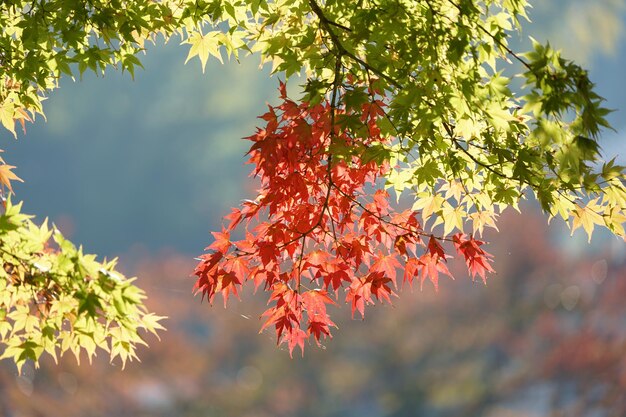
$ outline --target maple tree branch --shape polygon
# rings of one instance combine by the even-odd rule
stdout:
[[[456,148],[461,150],[466,155],[474,162],[478,165],[486,169],[490,172],[502,178],[514,181],[518,181],[529,186],[534,190],[535,190],[541,186],[533,183],[522,178],[517,179],[507,175],[493,168],[494,164],[492,165],[486,164],[473,155],[459,143],[460,141],[454,133],[453,127],[448,122],[443,122],[444,128],[450,137],[451,141],[455,144]],[[573,199],[568,196],[561,190],[557,189],[557,193],[562,197],[574,204],[578,205],[575,199]],[[550,170],[561,183],[565,183],[565,182],[556,170],[552,167],[548,167]],[[467,141],[464,141],[466,144],[474,146],[479,149],[486,150],[483,148]],[[596,214],[603,215],[595,210],[591,210]],[[465,184],[463,184],[464,188]]]
[[[338,55],[336,60],[332,96],[331,94],[330,111],[330,141],[329,145],[331,144],[335,135],[335,117],[337,96],[341,82],[341,55]],[[328,151],[327,164],[327,190],[323,206],[318,221],[306,232],[301,235],[304,238],[322,224],[323,220],[324,214],[328,209],[328,205],[333,184],[332,177],[332,153]],[[332,216],[329,210],[328,213],[332,220]]]
[[[493,174],[506,179],[513,181],[518,181],[523,184],[527,185],[534,189],[538,188],[539,186],[532,183],[531,181],[525,180],[522,178],[515,178],[497,170],[492,167],[497,164],[487,164],[481,161],[462,146],[454,133],[454,130],[448,122],[442,122],[444,128],[450,137],[450,139],[456,147],[456,148],[460,150],[474,162],[478,165],[486,169]]]
[[[32,261],[28,258],[22,257],[1,247],[0,248],[0,252],[1,252],[14,258],[25,268],[29,269],[30,267],[29,263],[28,262]]]
[[[459,143],[459,141],[456,137],[454,130],[450,124],[444,121],[442,124],[454,145],[466,155],[474,162],[478,165],[486,169],[492,173],[505,179],[514,180],[514,178],[510,177],[505,174],[494,169],[492,165],[487,164],[481,161],[473,155]],[[532,185],[531,183],[527,185]]]
[[[458,180],[462,186],[465,192],[465,195],[469,197],[472,201],[478,213],[480,213],[483,211],[478,204],[478,203],[474,197],[474,195],[470,193],[464,181],[459,177]],[[468,211],[469,213],[469,209],[468,207]]]
[[[478,165],[486,169],[490,172],[500,177],[513,181],[518,181],[529,186],[534,190],[540,187],[539,185],[534,185],[531,181],[527,181],[521,178],[517,179],[507,175],[502,172],[496,170],[492,167],[496,164],[490,165],[486,164],[481,161],[473,155],[466,149],[460,145],[458,139],[454,135],[454,133],[451,128],[447,123],[444,123],[444,126],[454,144],[456,145],[457,149],[459,149],[466,155],[474,162]],[[572,203],[577,204],[575,200],[573,200],[568,196],[564,194],[562,190],[557,190],[558,194]],[[554,169],[550,168],[551,170],[560,181],[563,182],[558,173]],[[595,211],[593,211],[597,214],[601,214]]]
[[[337,55],[344,55],[355,61],[366,69],[371,71],[380,77],[383,78],[391,84],[398,88],[402,88],[398,82],[388,75],[372,66],[346,49],[343,45],[336,33],[332,30],[331,26],[335,25],[336,27],[337,24],[329,20],[315,0],[309,0],[309,4],[313,12],[316,14],[325,30],[329,35],[333,44],[337,50]],[[342,29],[348,29],[347,27]]]
[[[525,67],[532,73],[537,75],[534,70],[530,65],[530,64],[523,59],[499,39],[492,34],[482,25],[478,24],[478,28],[488,35],[502,48],[510,55],[519,62]]]
[[[318,220],[314,226],[304,234],[302,235],[303,241],[300,263],[301,263],[304,249],[304,243],[307,235],[320,226],[323,222],[324,213],[327,211],[329,216],[334,234],[334,223],[328,206],[331,192],[333,187],[332,174],[332,153],[328,151],[327,164],[327,190],[323,206]],[[332,142],[335,135],[335,121],[336,105],[339,88],[341,84],[341,70],[342,66],[341,61],[342,60],[341,55],[337,55],[333,84],[333,90],[331,95],[330,108],[330,131],[329,135],[330,139],[329,147]],[[299,264],[299,277],[301,272]],[[300,279],[299,279],[298,286],[300,285]]]
[[[316,223],[304,232],[295,231],[300,235],[276,247],[282,249],[300,239],[303,239],[301,251],[300,262],[301,264],[302,257],[304,250],[304,243],[307,236],[317,228],[322,225],[325,212],[327,211],[332,223],[332,216],[328,208],[331,191],[333,187],[332,174],[332,153],[328,152],[327,161],[327,189],[323,205]],[[335,118],[338,94],[342,78],[342,55],[338,54],[336,59],[333,86],[330,102],[330,131],[329,135],[330,139],[330,145],[335,135]],[[299,266],[299,277],[300,275],[300,265]],[[334,232],[334,223],[332,226]]]
[[[455,137],[451,136],[451,139],[455,146],[471,159],[474,162],[478,165],[486,169],[492,173],[505,179],[514,180],[514,178],[494,169],[493,166],[496,165],[487,164],[481,161],[473,155],[466,149],[461,145]]]
[[[324,14],[320,6],[316,2],[315,0],[310,0],[309,4],[313,10],[320,20],[324,22],[325,25],[329,25],[337,27],[344,30],[348,32],[352,32],[352,29],[344,25],[330,19]]]
[[[301,239],[305,238],[322,224],[323,220],[324,214],[328,209],[328,205],[330,197],[331,190],[333,186],[331,175],[331,166],[332,154],[329,153],[327,160],[327,166],[329,182],[327,185],[327,189],[323,205],[318,219],[314,225],[309,228],[306,232],[296,232],[300,234],[299,236],[288,241],[277,247],[279,249],[285,248],[287,246]],[[328,216],[331,216],[330,211]]]
[[[531,72],[536,75],[532,67],[521,57],[488,30],[484,26],[477,22],[476,25],[480,30],[486,34],[499,46],[503,49],[511,56],[525,67]],[[458,22],[454,21],[448,16],[443,14],[436,11],[430,6],[431,11],[436,14],[442,17],[447,19],[454,24],[458,24]],[[448,1],[452,5],[462,14],[462,9],[458,4],[451,0]]]
[[[486,169],[490,172],[500,177],[513,181],[518,181],[529,186],[534,190],[538,189],[541,185],[536,185],[529,181],[525,180],[522,178],[517,179],[507,175],[502,172],[498,171],[493,168],[494,165],[485,164],[473,155],[466,149],[460,145],[459,140],[455,137],[452,129],[445,121],[443,124],[452,141],[456,146],[459,149],[473,161],[478,165]],[[573,204],[575,204],[580,207],[576,200],[569,197],[562,190],[556,189],[558,194]],[[559,181],[564,182],[558,173],[551,167],[549,168]],[[601,216],[604,214],[592,209],[593,212]],[[464,187],[465,189],[465,184],[462,183]]]
[[[334,185],[338,192],[347,198],[366,212],[383,222],[397,228],[419,236],[430,237],[443,241],[453,242],[453,239],[440,236],[435,236],[431,233],[428,233],[424,231],[416,230],[411,229],[398,224],[386,219],[385,217],[378,214],[370,210],[354,197],[343,191],[338,186]],[[392,234],[386,233],[390,235]]]
[[[335,79],[333,85],[333,96],[331,104],[331,136],[334,135],[334,124],[335,96],[338,89],[337,80],[341,57],[344,55],[356,62],[366,69],[369,79],[369,71],[384,79],[392,85],[399,89],[403,88],[400,83],[388,75],[374,67],[345,49],[345,48],[338,37],[331,28],[331,23],[315,0],[308,0],[313,11],[318,17],[321,24],[329,35],[333,44],[337,50],[337,62],[335,70]],[[333,184],[330,174],[330,159],[332,155],[329,154],[329,189],[334,186],[338,191],[363,209],[381,221],[409,232],[424,236],[434,236],[430,234],[409,229],[385,219],[369,210],[358,201],[344,192],[340,188]],[[437,238],[441,240],[451,241],[451,239],[441,237]],[[388,119],[389,118],[384,110],[383,111]],[[397,128],[392,124],[392,125],[397,132]]]
[[[298,266],[297,288],[298,295],[300,293],[301,281],[302,267],[302,263],[304,254],[306,239],[307,235],[303,235],[302,238],[301,248],[299,257]]]
[[[334,77],[332,87],[332,91],[330,103],[330,122],[331,128],[329,133],[331,145],[333,139],[335,135],[335,117],[337,105],[337,98],[339,90],[342,80],[342,55],[338,54],[336,59],[334,71]]]
[[[338,53],[336,57],[334,76],[332,91],[330,102],[330,141],[329,145],[331,144],[335,135],[335,118],[338,92],[341,84],[342,54]],[[328,152],[327,161],[327,175],[328,179],[326,197],[317,222],[308,230],[300,235],[304,238],[322,224],[325,212],[328,210],[328,205],[333,184],[332,179],[332,153]],[[325,25],[327,25],[327,29],[330,34],[334,45],[339,49],[343,49],[337,39],[335,34],[328,28],[329,20],[324,16],[319,7],[314,0],[311,0],[311,5],[314,10],[318,10],[321,16],[320,21]],[[299,237],[289,242],[285,243],[283,247],[301,238]],[[330,211],[328,216],[331,216]]]
[[[366,69],[369,79],[369,71],[384,79],[399,90],[403,89],[402,84],[392,77],[380,70],[372,66],[365,61],[346,50],[336,33],[332,29],[333,22],[326,16],[321,8],[315,0],[308,0],[313,11],[318,17],[322,26],[329,35],[337,51],[337,54],[340,58],[343,54],[356,62]],[[481,161],[460,145],[454,135],[453,130],[449,124],[445,122],[443,124],[451,139],[457,147],[473,161],[480,166],[500,177],[511,180],[515,179],[493,168],[494,167]],[[478,23],[478,27],[487,34],[501,47],[522,64],[530,71],[534,73],[532,67],[499,39],[493,35],[483,26]],[[531,182],[520,178],[519,181],[524,184],[528,185],[534,189],[538,187]],[[433,9],[430,3],[428,5],[435,14],[443,16]],[[451,4],[461,11],[459,6],[450,0]],[[389,121],[392,122],[384,109],[383,112]],[[399,133],[395,125],[391,123],[393,128]]]
[[[401,132],[395,123],[391,118],[386,110],[381,105],[376,102],[375,97],[375,93],[372,86],[373,85],[373,81],[371,77],[370,70],[366,68],[366,75],[368,80],[370,100],[371,104],[376,105],[379,110],[381,111],[396,133],[396,138],[398,138],[400,142],[401,149],[408,155],[410,155],[414,160],[418,159],[411,153],[411,148],[403,146],[401,137],[405,137],[405,133]]]
[[[370,71],[389,82],[393,86],[401,90],[404,88],[397,80],[374,67],[345,49],[337,36],[330,27],[329,19],[325,15],[315,0],[309,0],[309,3],[313,11],[317,16],[331,38],[333,43],[338,50],[339,56],[344,55],[362,65],[367,71],[369,76]],[[449,134],[454,143],[477,164],[487,169],[497,175],[511,180],[511,178],[495,170],[490,166],[478,160],[465,149],[459,145],[454,136],[451,127],[444,121],[444,127]],[[392,124],[397,133],[399,133],[397,128]],[[432,10],[432,5],[428,5]]]
[[[331,213],[330,214],[330,209],[329,212],[329,216],[332,232],[333,237],[335,242],[335,244],[338,240],[336,233],[335,227],[335,223]]]

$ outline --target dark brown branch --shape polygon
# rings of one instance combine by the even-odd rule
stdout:
[[[408,232],[419,236],[430,237],[443,241],[448,241],[452,243],[453,239],[440,236],[435,236],[431,233],[429,233],[415,229],[411,229],[403,226],[399,224],[395,223],[376,213],[370,210],[366,207],[354,197],[345,192],[335,185],[334,186],[338,192],[345,197],[351,201],[356,205],[369,214],[375,217],[379,220],[389,225]]]
[[[533,68],[523,59],[505,44],[499,39],[490,32],[481,24],[477,24],[477,27],[486,34],[492,38],[494,42],[495,42],[510,55],[519,62],[530,71],[534,73]],[[462,10],[459,5],[454,2],[455,1],[450,0],[449,3],[459,10],[459,13],[462,13]],[[448,16],[443,15],[439,13],[437,14],[450,20]]]
[[[337,51],[337,55],[345,55],[367,69],[384,79],[397,88],[402,89],[401,85],[394,79],[383,72],[373,67],[363,60],[347,50],[345,48],[336,33],[332,30],[331,26],[336,26],[337,24],[328,19],[320,7],[315,0],[308,0],[312,10],[319,19],[321,24],[330,37]]]

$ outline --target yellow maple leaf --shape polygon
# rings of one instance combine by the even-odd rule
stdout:
[[[604,216],[605,223],[608,228],[614,233],[619,236],[626,236],[626,233],[623,225],[626,224],[626,216],[623,211],[616,207],[613,207],[605,211]]]
[[[496,215],[493,211],[485,210],[473,213],[468,216],[472,219],[473,233],[482,236],[485,227],[490,227],[496,230],[498,230],[495,220]]]
[[[0,104],[0,123],[8,130],[12,133],[15,138],[17,138],[15,130],[15,119],[14,121],[15,108],[14,104],[9,100],[5,100],[5,102]]]
[[[440,210],[442,205],[444,201],[444,198],[438,195],[427,196],[427,197],[420,198],[412,205],[412,210],[417,211],[422,210],[422,216],[424,224],[429,218],[433,214]]]
[[[16,175],[11,171],[15,166],[3,164],[0,167],[0,184],[7,187],[12,193],[13,191],[11,184],[11,181],[14,180],[22,182],[24,181]]]
[[[441,215],[441,219],[438,219],[435,225],[443,222],[444,226],[444,236],[449,235],[455,228],[462,232],[463,232],[463,222],[467,214],[464,209],[460,206],[455,207],[447,202],[444,203]]]
[[[198,56],[201,62],[203,74],[204,73],[207,61],[210,56],[215,56],[222,64],[223,62],[219,48],[220,44],[218,38],[218,32],[210,32],[204,35],[200,32],[195,32],[184,42],[191,45],[185,64],[193,57]]]
[[[444,199],[449,200],[452,196],[457,202],[461,202],[461,197],[464,192],[463,184],[459,181],[454,180],[444,184],[441,188],[441,191],[446,191]]]
[[[597,203],[599,199],[597,198],[588,203],[587,206],[583,207],[577,206],[577,208],[572,211],[572,234],[577,229],[582,226],[588,236],[590,242],[595,225],[604,225],[605,223],[601,214],[603,211],[603,207]]]

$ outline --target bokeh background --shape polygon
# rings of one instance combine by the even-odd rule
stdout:
[[[244,157],[247,145],[241,138],[251,134],[267,103],[275,100],[277,83],[254,55],[226,65],[211,60],[204,75],[196,61],[183,65],[187,51],[173,39],[164,47],[150,48],[134,81],[128,74],[108,73],[104,78],[86,74],[83,80],[64,79],[46,103],[47,121],[40,119],[17,142],[4,135],[5,158],[26,183],[14,185],[18,199],[26,200],[25,211],[49,218],[86,251],[121,259],[121,268],[148,292],[150,309],[169,317],[160,341],[149,337],[150,349],[140,349],[141,363],[131,363],[124,370],[101,354],[90,366],[85,358],[80,366],[69,356],[56,363],[46,357],[38,370],[27,364],[21,376],[8,361],[0,362],[0,417],[136,416],[305,417],[461,416],[516,417],[552,416],[623,417],[626,411],[626,243],[599,232],[589,245],[582,231],[570,237],[566,227],[555,222],[548,227],[532,200],[524,204],[524,215],[506,211],[499,224],[500,233],[487,236],[498,273],[486,285],[474,284],[459,270],[456,281],[443,282],[438,293],[426,285],[424,291],[405,291],[393,306],[370,308],[365,321],[351,320],[347,306],[332,312],[340,328],[323,348],[308,346],[304,359],[276,348],[273,334],[258,334],[264,298],[247,292],[225,310],[219,305],[212,307],[191,296],[193,259],[210,241],[209,231],[220,227],[222,215],[254,192]],[[537,0],[520,45],[531,32],[538,40],[547,40],[590,69],[591,76],[610,107],[618,110],[609,117],[616,131],[605,131],[601,144],[606,155],[626,164],[626,2],[622,0]]]

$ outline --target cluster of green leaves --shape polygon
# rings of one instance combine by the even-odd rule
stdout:
[[[611,161],[602,164],[597,140],[601,127],[610,127],[604,117],[610,112],[602,106],[602,99],[595,93],[586,71],[561,57],[558,51],[533,41],[533,51],[516,54],[508,45],[509,33],[520,26],[520,18],[526,17],[523,2],[490,2],[486,5],[445,0],[424,5],[423,13],[416,13],[422,21],[413,27],[422,29],[416,47],[402,53],[420,54],[420,65],[392,74],[399,86],[414,85],[409,88],[398,88],[390,106],[389,119],[400,139],[392,151],[399,166],[388,182],[398,192],[412,190],[418,197],[415,208],[422,209],[426,217],[432,213],[436,215],[435,224],[444,223],[446,232],[463,228],[464,219],[471,219],[473,232],[481,232],[484,226],[495,226],[495,217],[504,207],[517,205],[529,189],[550,216],[560,215],[566,221],[571,219],[572,231],[582,225],[590,237],[595,224],[605,226],[618,235],[624,236],[625,178],[623,169]],[[508,73],[524,80],[517,92],[510,85],[512,81]]]
[[[159,34],[167,39],[176,32],[182,36],[184,43],[191,44],[190,56],[198,55],[204,64],[210,54],[219,57],[218,46],[224,46],[232,52],[247,45],[241,40],[241,31],[230,30],[227,34],[214,31],[204,35],[201,28],[209,22],[216,24],[222,22],[220,28],[237,27],[238,22],[247,19],[246,6],[258,9],[260,2],[184,0],[98,0],[94,1],[76,0],[6,0],[0,4],[0,123],[15,136],[15,121],[24,126],[26,121],[32,121],[37,113],[43,114],[42,101],[49,92],[57,87],[60,77],[81,75],[88,70],[102,75],[109,66],[127,72],[134,77],[136,67],[142,67],[137,56],[144,48],[145,41],[154,41]]]
[[[509,45],[509,39],[520,30],[528,8],[526,0],[497,0],[361,1],[353,8],[338,0],[308,1],[213,2],[215,18],[226,17],[239,44],[261,54],[263,61],[271,61],[275,72],[307,75],[304,101],[317,102],[327,98],[337,79],[350,77],[370,85],[371,89],[346,89],[341,98],[349,109],[375,103],[372,90],[383,92],[386,98],[386,122],[381,127],[383,133],[396,139],[393,147],[336,149],[336,159],[357,154],[388,161],[397,168],[388,177],[388,186],[398,193],[412,193],[425,219],[432,218],[434,226],[443,222],[445,235],[456,229],[462,231],[468,221],[474,233],[481,233],[484,227],[495,227],[498,214],[506,207],[515,206],[531,192],[548,214],[570,222],[572,231],[582,226],[590,237],[595,225],[604,226],[619,236],[624,236],[626,193],[624,168],[602,160],[597,140],[601,128],[609,126],[605,118],[609,111],[602,106],[603,99],[596,94],[585,70],[560,56],[558,51],[533,41],[532,51],[517,54]],[[236,43],[217,40],[226,35],[218,24],[205,35],[192,31],[185,42],[193,44],[189,56],[199,55],[204,66],[209,55],[221,58],[219,47],[224,44],[229,52]],[[339,121],[359,134],[362,124],[345,116]],[[522,81],[512,87],[515,77]],[[207,39],[216,39],[208,47]]]
[[[110,353],[111,361],[119,357],[123,363],[136,357],[135,352],[137,344],[146,344],[139,333],[139,329],[156,334],[157,330],[162,328],[159,322],[162,318],[148,312],[143,304],[144,292],[132,284],[133,279],[128,279],[115,270],[116,260],[99,262],[94,255],[85,254],[64,238],[56,228],[50,229],[45,221],[41,226],[34,225],[30,216],[20,213],[21,205],[12,205],[9,200],[4,213],[0,217],[0,321],[0,347],[4,348],[0,358],[12,358],[19,370],[28,359],[36,362],[45,351],[56,359],[58,355],[70,351],[80,360],[81,351],[85,351],[90,362],[98,347]]]
[[[443,236],[455,231],[481,233],[484,227],[495,227],[499,213],[532,193],[550,216],[561,216],[574,230],[582,226],[589,235],[598,224],[623,237],[626,205],[626,176],[622,167],[602,160],[597,140],[601,128],[608,127],[605,109],[585,70],[561,57],[556,49],[534,42],[531,52],[513,52],[508,41],[520,31],[529,4],[524,0],[260,0],[8,0],[0,3],[0,122],[15,135],[15,122],[23,124],[42,111],[42,101],[63,76],[75,76],[89,70],[101,73],[109,66],[134,74],[146,41],[176,37],[189,47],[188,59],[198,57],[204,69],[210,57],[222,61],[224,56],[237,58],[240,52],[255,53],[288,78],[296,74],[305,77],[302,101],[314,104],[326,100],[347,114],[338,114],[334,121],[355,138],[364,137],[364,128],[357,111],[383,113],[379,127],[388,144],[358,143],[349,147],[331,144],[332,161],[349,160],[354,156],[391,165],[386,185],[400,194],[411,194],[415,200],[414,207],[432,227],[443,223]]]
[[[0,114],[3,125],[15,135],[14,119],[21,121],[29,120],[37,113],[42,113],[41,101],[45,93],[55,87],[62,74],[72,76],[71,64],[76,64],[81,75],[88,68],[94,71],[102,71],[106,66],[119,64],[123,70],[127,70],[132,74],[139,62],[135,56],[140,47],[132,34],[143,29],[151,21],[161,15],[158,4],[150,1],[108,1],[104,2],[60,1],[9,1],[0,4],[0,24],[2,28],[0,39],[0,62],[2,79],[0,85]]]

